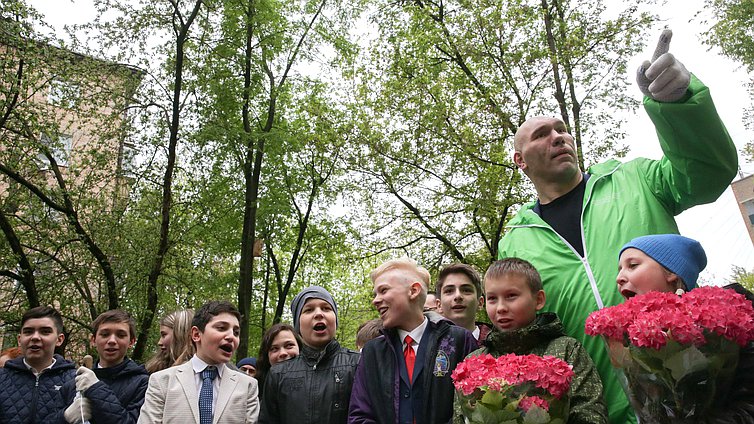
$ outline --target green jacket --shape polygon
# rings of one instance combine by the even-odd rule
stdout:
[[[534,354],[540,356],[548,355],[557,357],[565,361],[573,367],[574,375],[569,393],[570,409],[567,424],[602,424],[607,423],[607,413],[603,398],[603,389],[599,376],[591,359],[580,343],[574,339],[565,335],[563,325],[554,313],[543,313],[538,315],[534,322],[527,327],[510,332],[504,332],[494,329],[488,336],[483,347],[473,352],[469,356],[489,353],[496,357],[511,353],[519,355]]]
[[[735,147],[718,115],[706,86],[693,76],[687,98],[677,103],[661,103],[645,98],[644,105],[656,128],[664,156],[660,161],[641,158],[624,163],[613,160],[592,166],[588,171],[592,176],[587,180],[581,219],[585,258],[579,257],[575,250],[533,211],[535,202],[525,204],[506,226],[507,231],[499,245],[499,257],[519,257],[532,263],[541,274],[547,296],[546,310],[556,312],[563,321],[567,334],[581,342],[592,357],[602,378],[611,423],[622,424],[636,421],[613,370],[601,339],[584,336],[584,324],[588,315],[599,308],[623,302],[616,285],[618,254],[623,244],[638,236],[653,234],[678,232],[674,216],[691,206],[715,201],[734,177],[737,169],[737,155]]]

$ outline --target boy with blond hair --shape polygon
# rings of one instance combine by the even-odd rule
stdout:
[[[428,271],[408,257],[385,262],[370,273],[374,288],[374,298],[372,302],[384,324],[382,335],[366,343],[356,372],[349,410],[349,423],[446,423],[452,420],[454,390],[450,374],[459,362],[476,347],[476,342],[470,332],[457,326],[433,312],[423,313],[430,276]]]

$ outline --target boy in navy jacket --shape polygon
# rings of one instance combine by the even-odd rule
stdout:
[[[430,278],[429,273],[409,258],[387,261],[369,274],[374,284],[374,298],[372,302],[378,311],[385,327],[382,335],[366,343],[356,372],[349,409],[349,423],[447,423],[452,421],[454,389],[451,378],[452,370],[478,345],[470,331],[454,325],[434,312],[422,313]]]
[[[93,332],[90,341],[97,351],[99,358],[91,370],[83,366],[77,370],[75,380],[65,384],[61,390],[64,411],[59,421],[65,423],[80,423],[82,416],[92,424],[103,423],[114,424],[118,423],[129,424],[137,422],[148,384],[148,374],[143,366],[126,357],[127,350],[135,343],[135,324],[133,319],[127,312],[120,310],[110,310],[99,315],[92,324]],[[77,392],[82,396],[76,397]]]

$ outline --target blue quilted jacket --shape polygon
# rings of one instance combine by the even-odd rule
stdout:
[[[67,381],[73,381],[75,374],[75,367],[73,363],[66,360],[61,356],[55,355],[56,362],[52,368],[45,371],[37,377],[25,366],[22,357],[6,362],[5,367],[0,369],[0,423],[9,424],[24,423],[47,423],[54,422],[61,399],[60,389]]]
[[[122,363],[116,366],[107,368],[94,368],[93,371],[100,381],[96,383],[82,394],[90,400],[92,408],[91,424],[132,424],[137,422],[142,404],[143,404],[149,380],[148,374],[145,368],[130,359],[126,358]],[[73,402],[76,392],[74,379],[66,383],[61,390],[61,399],[62,403],[58,419],[58,423],[67,423],[61,413]]]

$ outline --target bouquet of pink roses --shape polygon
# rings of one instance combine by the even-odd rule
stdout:
[[[754,340],[754,309],[749,301],[734,291],[716,287],[699,287],[681,296],[672,293],[652,292],[631,298],[623,304],[593,312],[585,322],[586,334],[605,337],[613,365],[624,373],[627,393],[634,409],[642,422],[673,423],[704,416],[714,403],[725,396],[738,363],[740,347]]]
[[[468,423],[530,423],[545,424],[565,423],[568,412],[568,399],[567,394],[574,374],[569,364],[559,358],[548,356],[507,354],[496,358],[488,354],[469,357],[459,364],[453,372],[452,376],[463,415]]]

